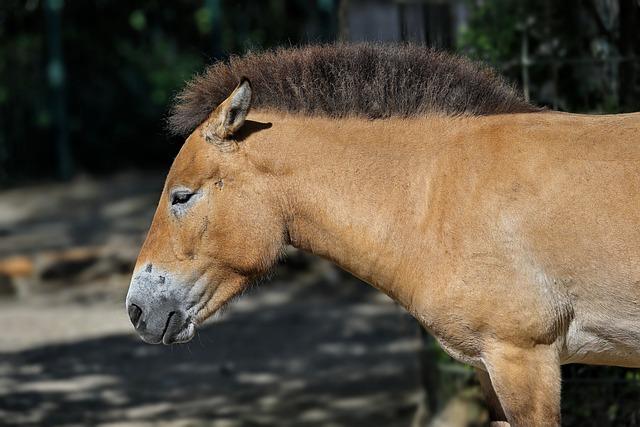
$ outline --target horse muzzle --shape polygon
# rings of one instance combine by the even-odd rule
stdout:
[[[184,291],[175,285],[170,279],[170,274],[154,271],[152,265],[148,264],[141,272],[134,274],[129,289],[126,300],[126,307],[130,320],[143,341],[152,344],[166,344],[181,343],[189,341],[195,335],[195,325],[190,314],[189,304]]]

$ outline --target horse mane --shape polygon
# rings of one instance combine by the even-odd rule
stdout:
[[[274,110],[305,115],[319,115],[333,117],[361,116],[371,119],[417,116],[431,114],[458,115],[485,115],[532,112],[541,110],[521,99],[515,88],[488,66],[448,53],[412,44],[364,44],[333,44],[286,48],[250,53],[214,63],[186,84],[185,88],[176,96],[168,118],[169,130],[175,134],[189,134],[203,122],[208,116],[232,91],[243,76],[250,79],[253,89],[253,108]]]

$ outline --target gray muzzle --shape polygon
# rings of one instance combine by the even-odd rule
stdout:
[[[192,305],[188,299],[188,290],[183,287],[178,286],[172,281],[169,273],[154,270],[152,264],[147,264],[142,271],[134,273],[126,299],[126,308],[131,321],[138,333],[145,342],[152,344],[169,344],[189,341],[194,336],[195,326],[189,312]]]

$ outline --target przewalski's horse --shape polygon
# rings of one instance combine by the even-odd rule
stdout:
[[[175,131],[190,134],[170,170],[150,231],[141,251],[127,297],[128,314],[145,342],[166,344],[189,341],[200,324],[274,264],[288,244],[326,258],[391,296],[421,322],[453,357],[476,368],[495,419],[516,426],[560,424],[560,364],[575,362],[640,367],[640,115],[590,116],[543,111],[521,101],[512,88],[486,68],[461,59],[417,47],[357,45],[311,47],[253,54],[216,64],[190,82],[178,98],[170,119]]]

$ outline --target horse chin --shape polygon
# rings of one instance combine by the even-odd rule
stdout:
[[[175,332],[171,333],[165,332],[162,338],[162,343],[166,345],[186,343],[192,340],[195,335],[196,330],[196,326],[194,322],[189,322],[181,329]]]

